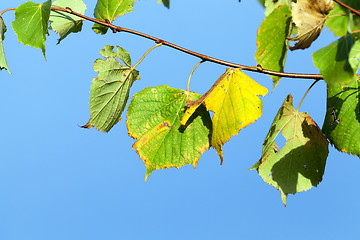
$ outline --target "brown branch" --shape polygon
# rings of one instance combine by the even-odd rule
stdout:
[[[158,38],[133,30],[117,26],[112,24],[107,21],[105,21],[88,17],[73,11],[69,8],[52,7],[52,10],[56,10],[70,13],[79,17],[99,24],[108,27],[114,31],[112,32],[125,32],[129,33],[146,38],[170,47],[188,54],[195,56],[199,58],[203,61],[207,61],[230,67],[237,68],[244,70],[255,72],[263,73],[275,76],[293,78],[316,79],[323,79],[323,76],[319,74],[311,74],[289,73],[280,72],[264,69],[260,66],[254,67],[233,63],[218,59],[195,52],[174,44]]]
[[[290,73],[280,72],[264,69],[259,65],[255,67],[238,64],[222,60],[208,56],[195,52],[174,44],[152,36],[133,30],[121,27],[111,24],[108,20],[106,21],[89,17],[73,11],[71,8],[64,8],[56,6],[52,6],[50,10],[57,11],[66,12],[92,22],[97,23],[103,26],[108,27],[114,32],[125,32],[129,33],[149,39],[155,41],[157,44],[162,43],[162,44],[196,57],[200,58],[203,61],[207,61],[230,67],[237,68],[244,70],[261,73],[267,74],[275,76],[292,78],[315,79],[323,79],[323,76],[320,74],[312,74]],[[1,12],[0,15],[7,11],[14,10],[16,8],[10,8],[12,9],[7,9]]]
[[[339,5],[349,10],[355,14],[359,16],[360,16],[360,11],[353,8],[344,3],[339,0],[335,0],[333,1],[339,4]]]

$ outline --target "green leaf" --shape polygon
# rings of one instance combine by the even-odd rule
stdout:
[[[271,0],[263,0],[265,1],[265,5],[264,3],[266,9],[265,10],[265,15],[267,16],[275,9],[280,6],[284,6],[285,5],[290,6],[291,4],[294,0],[275,0],[277,1]]]
[[[80,18],[71,14],[54,10],[51,12],[50,19],[50,29],[54,30],[55,32],[59,34],[60,38],[59,37],[58,43],[71,33],[76,33],[82,31],[83,20]],[[58,0],[53,3],[54,6],[64,7],[62,8],[69,7],[74,11],[81,14],[85,14],[86,6],[82,0]]]
[[[139,72],[131,67],[131,62],[130,57],[127,51],[118,46],[116,52],[113,51],[113,46],[106,45],[99,53],[106,59],[97,59],[94,64],[94,70],[98,72],[97,78],[93,78],[93,83],[91,87],[90,108],[90,121],[82,127],[87,128],[96,127],[99,131],[108,132],[115,124],[121,120],[121,115],[126,106],[127,101],[129,97],[129,92],[133,82],[139,78]],[[121,59],[125,63],[125,67],[121,65],[117,58]]]
[[[329,45],[319,50],[313,54],[313,59],[315,66],[319,69],[325,80],[327,84],[351,82],[356,78],[356,73],[357,69],[354,69],[351,65],[349,61],[353,61],[349,59],[351,50],[354,44],[354,35],[347,34],[343,37],[335,41]]]
[[[215,112],[212,119],[213,129],[211,144],[216,150],[221,160],[221,164],[223,161],[223,154],[222,147],[226,142],[230,140],[233,135],[237,135],[240,130],[255,122],[262,114],[262,100],[257,96],[263,96],[267,94],[268,90],[264,87],[253,80],[238,69],[231,69],[229,68],[213,85],[210,90],[205,93],[201,98],[196,101],[186,103],[189,107],[186,112],[181,122],[184,125],[200,105],[205,105],[207,110]]]
[[[328,84],[327,93],[327,111],[322,129],[324,133],[337,150],[351,154],[354,154],[360,157],[360,83],[358,78],[352,81],[353,82],[342,84]]]
[[[325,26],[329,27],[331,31],[333,31],[336,36],[342,36],[346,35],[348,31],[352,32],[352,31],[360,29],[360,18],[359,16],[353,15],[348,10],[334,2],[335,7],[330,13],[328,16],[337,16],[335,17],[331,17],[326,20],[325,25]],[[358,0],[342,0],[342,2],[354,8],[355,9],[360,9],[360,1]],[[342,15],[344,16],[339,16]],[[349,23],[350,20],[350,25]]]
[[[48,23],[50,15],[51,5],[51,0],[48,0],[42,4],[38,4],[33,2],[27,2],[19,6],[15,11],[15,19],[12,23],[13,28],[18,37],[18,40],[25,45],[29,45],[33,47],[41,49],[45,59],[45,46],[46,36],[45,36],[48,32]]]
[[[317,185],[321,182],[325,167],[326,161],[328,154],[328,141],[311,117],[306,113],[301,113],[295,110],[292,104],[293,100],[292,96],[288,95],[282,106],[279,110],[273,122],[269,132],[263,144],[263,150],[261,159],[255,164],[253,168],[257,168],[259,174],[265,182],[280,190],[282,199],[286,207],[286,199],[288,194],[294,194],[302,191],[306,191]],[[285,146],[280,150],[275,141],[280,133],[285,137],[286,141]]]
[[[127,123],[129,135],[137,140],[133,145],[140,157],[145,163],[147,169],[145,181],[153,170],[174,167],[180,167],[191,163],[195,168],[201,155],[210,147],[211,129],[211,122],[210,115],[203,106],[198,108],[195,113],[187,122],[184,127],[179,123],[184,114],[186,100],[196,100],[201,96],[197,94],[178,89],[171,88],[166,85],[156,87],[146,88],[134,96],[128,108],[128,118]]]
[[[102,20],[109,20],[111,24],[114,20],[120,16],[132,11],[135,0],[98,0],[95,8],[94,13],[95,18]],[[92,28],[97,34],[99,33],[104,34],[107,32],[108,28],[103,26],[96,23],[95,23]]]
[[[0,15],[0,70],[5,69],[11,74],[10,70],[9,72],[9,67],[8,67],[5,55],[3,44],[3,40],[5,39],[5,35],[4,35],[7,29],[2,17]]]
[[[169,8],[170,7],[170,3],[169,0],[158,0],[158,3],[163,3],[165,7]]]
[[[275,71],[283,72],[289,45],[289,41],[288,39],[291,34],[291,12],[289,6],[286,5],[281,7],[276,8],[271,14],[266,17],[260,26],[257,36],[257,50],[255,56],[257,63],[261,65],[261,67]],[[275,88],[281,77],[274,76],[270,76],[273,80]]]
[[[358,37],[356,37],[355,42],[353,46],[350,51],[349,56],[349,63],[351,67],[354,71],[356,74],[358,71],[360,63],[359,58],[360,60],[360,41]]]

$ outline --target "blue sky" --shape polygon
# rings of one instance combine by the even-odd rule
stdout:
[[[58,36],[51,31],[46,44],[46,62],[40,50],[20,44],[10,26],[15,14],[10,12],[3,15],[8,30],[4,44],[11,75],[4,71],[0,72],[1,89],[0,98],[1,119],[0,148],[0,240],[129,239],[334,239],[358,239],[360,232],[360,204],[359,158],[338,152],[331,147],[323,180],[318,187],[288,198],[288,207],[283,207],[279,192],[265,183],[256,172],[247,170],[261,157],[262,144],[274,117],[288,93],[292,93],[295,107],[312,82],[307,80],[282,79],[274,92],[264,97],[263,116],[224,145],[224,164],[220,167],[218,156],[213,148],[202,156],[196,169],[191,166],[175,169],[154,171],[145,184],[145,166],[131,147],[134,141],[127,134],[124,113],[122,121],[106,134],[77,127],[86,123],[89,117],[89,94],[92,78],[97,77],[92,67],[104,45],[118,45],[128,50],[134,63],[155,43],[126,33],[97,35],[92,32],[90,23],[85,23],[81,33],[69,36],[56,46]],[[115,24],[143,32],[210,56],[247,65],[255,65],[256,33],[264,17],[264,9],[255,1],[173,0],[169,10],[152,0],[136,1],[134,11],[116,20]],[[185,89],[190,71],[200,60],[164,46],[150,53],[139,67],[141,80],[134,83],[130,96],[146,87],[167,84],[172,87]],[[324,29],[323,33],[308,50],[289,52],[286,68],[287,72],[319,73],[312,63],[312,53],[334,40],[333,34]],[[326,84],[320,81],[310,92],[300,110],[305,111],[321,126],[325,115],[326,95]],[[194,73],[190,88],[202,95],[224,71],[225,67],[205,62]],[[273,81],[266,75],[247,73],[255,80],[271,90]],[[20,3],[1,0],[1,9],[15,7]],[[87,1],[87,15],[91,16],[96,1]]]

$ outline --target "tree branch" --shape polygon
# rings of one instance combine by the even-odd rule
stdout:
[[[72,9],[68,7],[64,8],[56,6],[52,6],[50,10],[57,11],[66,12],[92,22],[97,23],[103,26],[109,27],[114,33],[119,32],[126,32],[132,34],[155,41],[155,43],[165,45],[188,54],[200,58],[203,62],[207,61],[230,67],[237,68],[244,70],[255,72],[262,73],[275,76],[291,78],[314,79],[323,79],[323,76],[320,74],[311,74],[291,73],[279,72],[266,69],[263,68],[259,65],[255,67],[238,64],[222,60],[208,56],[195,52],[174,44],[158,38],[133,30],[121,27],[111,24],[108,20],[106,21],[89,17],[73,11]],[[0,17],[5,11],[15,10],[15,8],[11,8],[5,10],[0,13]]]
[[[360,11],[353,8],[344,3],[339,0],[335,0],[333,1],[339,4],[339,5],[347,9],[348,9],[355,14],[359,16],[360,16]]]
[[[255,67],[238,64],[218,59],[195,52],[174,44],[158,38],[133,30],[117,26],[110,23],[110,22],[88,17],[73,11],[69,8],[52,7],[52,10],[67,12],[79,17],[98,24],[108,27],[114,31],[112,32],[125,32],[129,33],[145,38],[155,41],[155,43],[162,43],[162,44],[196,57],[200,58],[203,61],[207,61],[234,68],[238,68],[249,71],[267,74],[275,76],[292,78],[315,79],[323,79],[323,76],[319,74],[312,74],[290,73],[280,72],[264,69],[260,66]]]

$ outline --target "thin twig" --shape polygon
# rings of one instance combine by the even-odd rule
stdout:
[[[207,61],[230,67],[236,68],[240,68],[243,70],[262,73],[271,75],[275,76],[292,78],[315,79],[323,79],[323,76],[320,74],[311,74],[291,73],[279,72],[261,68],[257,67],[247,66],[239,64],[233,63],[218,59],[208,56],[189,50],[166,41],[137,31],[117,26],[105,21],[89,17],[83,15],[73,11],[69,8],[52,7],[52,10],[56,10],[70,13],[84,19],[100,24],[100,25],[108,27],[114,31],[121,32],[125,32],[129,33],[146,38],[170,47],[183,52],[197,57],[203,60],[203,61]]]
[[[344,3],[339,0],[335,0],[333,1],[339,4],[339,5],[347,9],[348,9],[355,14],[359,16],[360,16],[360,11],[353,8]]]
[[[230,67],[237,68],[244,70],[266,74],[275,76],[291,78],[308,79],[323,79],[323,76],[320,74],[313,74],[291,73],[279,72],[270,70],[257,66],[247,66],[226,61],[208,56],[198,53],[174,44],[158,38],[133,30],[117,26],[112,24],[108,21],[98,19],[89,17],[73,11],[71,8],[64,8],[55,6],[51,6],[51,10],[56,11],[66,12],[92,22],[97,23],[103,26],[108,27],[115,32],[126,32],[132,34],[155,41],[155,43],[165,45],[188,54],[199,58],[203,61],[207,61]],[[8,9],[3,11],[4,12],[13,9]]]

